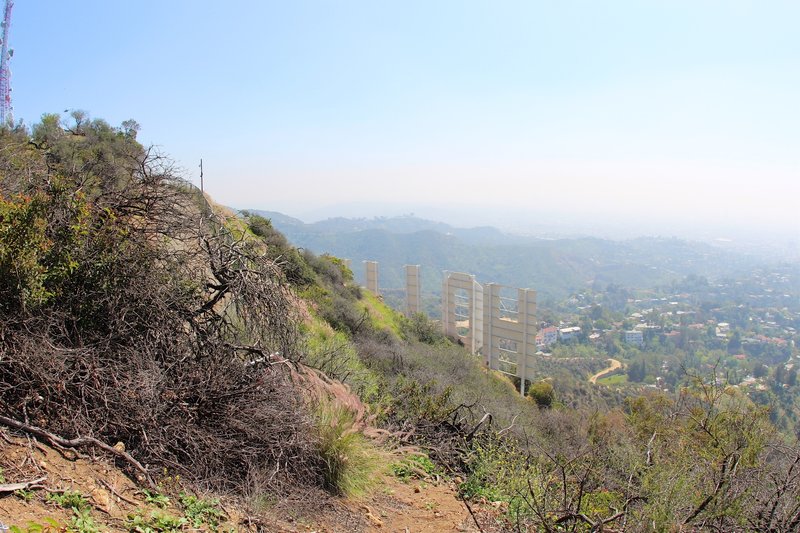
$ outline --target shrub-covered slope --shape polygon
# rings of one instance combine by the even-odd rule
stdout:
[[[327,467],[317,449],[319,437],[313,418],[286,371],[300,357],[295,300],[284,271],[240,222],[217,211],[200,194],[177,177],[167,160],[136,142],[134,130],[112,128],[102,121],[79,120],[65,128],[56,116],[46,116],[31,132],[3,130],[0,134],[0,413],[6,420],[44,429],[67,439],[91,438],[107,444],[122,443],[127,451],[121,456],[137,475],[152,479],[165,471],[209,488],[240,490],[257,483],[278,490],[285,484],[323,485]]]
[[[601,395],[587,395],[584,403],[568,409],[559,399],[558,379],[546,402],[520,398],[509,380],[486,370],[480,360],[441,336],[424,317],[388,319],[392,313],[350,284],[351,274],[334,258],[305,256],[318,272],[328,273],[302,291],[323,322],[313,320],[304,327],[319,339],[307,353],[307,362],[348,383],[373,406],[380,422],[400,444],[413,444],[425,450],[444,471],[460,480],[461,495],[470,501],[493,500],[507,511],[506,527],[548,531],[651,530],[794,531],[800,524],[800,474],[796,467],[800,452],[796,441],[778,433],[770,423],[767,411],[754,405],[737,388],[698,376],[684,375],[685,386],[674,397],[658,393],[614,401],[611,408]],[[334,337],[320,333],[328,326],[334,327]],[[339,265],[338,271],[320,266],[324,263]],[[601,390],[602,385],[585,384]]]

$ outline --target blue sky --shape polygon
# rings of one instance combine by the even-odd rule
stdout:
[[[232,206],[279,210],[297,215],[335,212],[380,215],[416,211],[472,210],[478,223],[487,223],[500,208],[520,214],[614,218],[635,226],[646,218],[666,235],[677,218],[691,225],[748,225],[797,233],[800,159],[800,2],[746,1],[557,1],[293,1],[270,2],[16,0],[11,31],[14,116],[32,124],[44,113],[77,108],[115,124],[132,117],[142,124],[141,141],[159,145],[196,181],[198,159],[204,158],[208,190],[216,200]]]

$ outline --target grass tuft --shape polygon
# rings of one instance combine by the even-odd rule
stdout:
[[[379,465],[379,454],[369,441],[356,429],[353,413],[345,407],[331,402],[323,402],[318,405],[316,411],[319,435],[319,453],[324,462],[324,486],[334,494],[350,497],[360,497],[373,485],[375,478],[374,474]]]

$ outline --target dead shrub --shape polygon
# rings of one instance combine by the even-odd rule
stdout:
[[[67,437],[90,436],[112,444],[122,442],[129,453],[152,472],[176,473],[195,483],[218,489],[239,488],[253,478],[277,490],[289,484],[321,485],[323,474],[312,419],[287,377],[287,367],[297,361],[297,329],[292,298],[282,271],[257,239],[250,238],[236,222],[216,216],[204,198],[177,177],[167,160],[139,145],[131,136],[100,121],[84,122],[70,131],[54,128],[51,120],[29,144],[20,132],[0,133],[0,199],[13,206],[35,196],[42,207],[30,215],[46,230],[34,253],[0,253],[0,269],[19,270],[22,260],[36,267],[31,280],[2,287],[18,304],[0,306],[0,413]],[[9,249],[9,239],[26,235],[0,216],[0,251]]]

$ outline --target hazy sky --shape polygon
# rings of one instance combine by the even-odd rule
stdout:
[[[204,158],[207,190],[220,202],[236,207],[278,210],[299,216],[338,203],[380,202],[375,216],[392,210],[391,205],[446,205],[451,209],[512,207],[515,212],[589,214],[604,220],[622,212],[630,223],[665,221],[750,225],[800,232],[800,184],[800,2],[758,1],[435,1],[87,1],[16,0],[11,31],[14,114],[30,125],[43,113],[78,108],[116,125],[130,117],[142,123],[140,141],[160,145],[197,182],[198,160]]]

